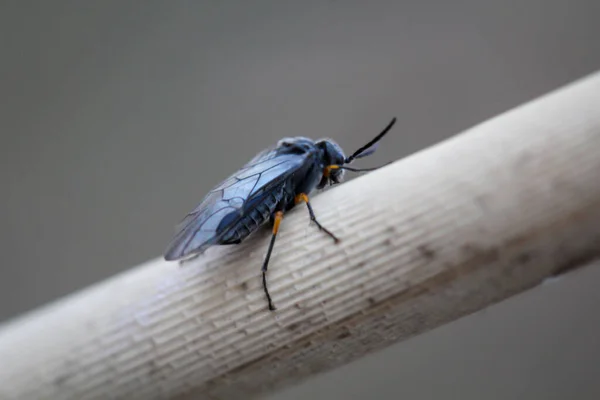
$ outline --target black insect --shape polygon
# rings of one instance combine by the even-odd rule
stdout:
[[[317,221],[308,196],[315,188],[319,189],[341,182],[345,170],[357,172],[376,169],[356,169],[345,166],[354,160],[372,154],[376,149],[376,143],[389,131],[396,121],[395,117],[381,133],[347,158],[338,144],[328,138],[316,141],[303,137],[287,138],[280,140],[274,148],[268,149],[260,153],[238,171],[211,191],[197,207],[185,217],[178,227],[178,232],[165,253],[165,260],[176,260],[199,255],[209,247],[215,245],[238,244],[263,224],[270,220],[273,225],[272,236],[262,270],[263,286],[270,310],[275,310],[266,283],[266,272],[277,234],[284,213],[300,202],[306,203],[311,220],[337,243],[339,239]]]

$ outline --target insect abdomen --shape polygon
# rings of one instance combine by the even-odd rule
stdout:
[[[245,239],[249,234],[253,232],[267,221],[275,210],[278,204],[281,200],[283,196],[282,192],[270,194],[259,204],[251,210],[236,224],[230,229],[228,233],[224,235],[219,244],[231,244],[238,243]]]

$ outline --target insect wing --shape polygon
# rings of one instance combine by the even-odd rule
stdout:
[[[200,253],[212,245],[218,244],[219,240],[251,209],[246,206],[250,203],[255,206],[261,202],[252,202],[263,194],[281,186],[286,179],[305,163],[306,156],[294,154],[281,154],[275,149],[260,153],[241,169],[212,190],[197,207],[184,218],[178,226],[176,235],[165,254],[165,260],[173,260],[182,258],[192,254]]]

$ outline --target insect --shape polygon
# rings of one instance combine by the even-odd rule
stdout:
[[[394,125],[397,118],[393,118],[386,128],[373,139],[349,156],[345,156],[340,146],[331,139],[312,140],[304,137],[286,138],[279,141],[277,145],[258,154],[244,166],[208,193],[201,203],[180,222],[176,234],[165,253],[164,258],[169,261],[194,258],[213,245],[239,244],[249,235],[267,222],[272,223],[272,235],[262,269],[262,283],[270,311],[275,310],[266,282],[266,273],[279,228],[285,212],[302,202],[306,204],[311,221],[323,232],[329,236],[337,243],[339,239],[330,231],[320,224],[316,217],[308,196],[313,190],[340,183],[346,170],[355,172],[370,171],[377,168],[358,169],[345,166],[356,159],[368,156],[375,152],[377,143]]]

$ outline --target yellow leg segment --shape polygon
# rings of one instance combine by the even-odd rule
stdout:
[[[273,229],[273,235],[276,235],[278,232],[280,224],[283,218],[283,212],[281,211],[277,211],[275,214]]]
[[[308,203],[309,201],[309,200],[308,196],[304,193],[299,193],[301,194],[296,195],[294,200],[296,205],[297,204],[303,202]]]
[[[330,176],[331,170],[338,169],[341,167],[338,165],[330,165],[325,167],[323,173],[324,177],[328,178]]]

